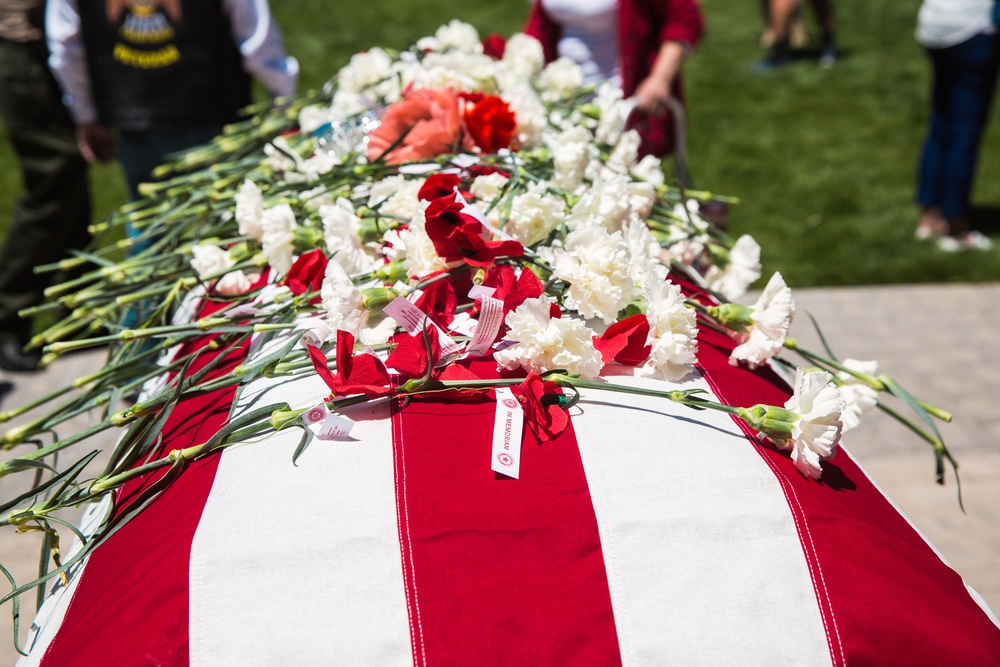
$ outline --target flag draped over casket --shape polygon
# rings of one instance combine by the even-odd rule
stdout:
[[[26,665],[596,664],[995,664],[1000,652],[998,620],[841,449],[816,482],[797,472],[787,454],[761,443],[755,433],[727,414],[689,411],[657,398],[587,391],[571,412],[571,428],[541,445],[526,431],[518,480],[492,472],[490,463],[495,401],[375,401],[344,411],[356,424],[347,440],[315,443],[292,465],[299,436],[288,430],[196,463],[139,516],[115,534],[50,598],[38,616]],[[278,399],[302,408],[320,402],[327,390],[318,376],[293,380],[257,379],[239,393],[224,389],[180,403],[164,430],[163,451],[203,442],[230,417]],[[701,332],[697,378],[681,386],[702,387],[731,405],[785,401],[788,386],[769,368],[750,371],[728,365],[732,341],[712,331]],[[224,373],[251,355],[267,353],[252,346],[232,350],[215,372]],[[615,377],[617,383],[663,387],[663,381]],[[119,500],[154,482],[147,478],[122,489]],[[208,301],[202,316],[219,306]]]

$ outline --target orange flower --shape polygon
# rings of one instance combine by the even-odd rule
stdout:
[[[450,89],[444,90],[421,89],[406,92],[401,101],[389,107],[379,127],[368,135],[368,158],[374,161],[403,136],[403,140],[384,157],[386,163],[396,164],[463,150],[472,151],[474,145],[465,128],[460,110],[457,96]]]

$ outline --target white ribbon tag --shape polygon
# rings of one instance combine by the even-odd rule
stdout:
[[[342,440],[349,436],[355,422],[345,417],[330,412],[325,403],[321,403],[303,414],[303,418],[310,430],[319,440]]]
[[[496,387],[495,392],[497,400],[493,433],[492,460],[491,469],[496,472],[515,479],[519,477],[520,460],[523,429],[523,409],[509,388],[503,387]]]
[[[466,336],[472,338],[478,325],[478,321],[474,319],[466,312],[462,312],[456,314],[452,322],[448,327],[449,330],[462,336]]]
[[[462,350],[461,346],[452,339],[448,334],[443,331],[422,311],[404,297],[400,296],[384,307],[383,312],[397,322],[409,335],[415,335],[424,328],[425,322],[430,324],[437,330],[443,356],[454,354]]]
[[[496,291],[496,288],[480,285],[473,285],[469,292],[468,296],[474,300],[483,297],[492,297]]]
[[[503,306],[503,301],[489,296],[483,296],[480,300],[480,311],[478,324],[473,337],[469,344],[467,355],[485,356],[490,349],[504,321]]]
[[[469,215],[481,223],[481,225],[502,240],[515,240],[512,236],[493,226],[479,208],[468,203],[461,194],[460,192],[456,192],[455,197],[455,201],[463,205],[461,213]]]

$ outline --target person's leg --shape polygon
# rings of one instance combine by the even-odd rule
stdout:
[[[835,18],[832,0],[810,0],[820,29],[821,39],[821,47],[820,64],[825,67],[830,67],[835,63],[839,54],[836,46],[835,31]]]
[[[946,146],[943,158],[941,205],[944,216],[951,221],[960,221],[953,233],[962,233],[977,162],[981,139],[987,122],[996,85],[998,64],[998,44],[996,35],[979,35],[959,45],[943,50],[949,60],[954,79],[946,110],[951,130],[950,141]]]
[[[42,303],[44,290],[52,281],[52,274],[39,276],[33,273],[34,266],[59,261],[69,250],[83,248],[89,240],[90,204],[85,163],[77,151],[73,126],[61,100],[61,94],[46,66],[44,48],[39,44],[29,46],[0,41],[0,113],[19,161],[25,190],[15,203],[11,225],[0,254],[0,339],[22,345],[27,342],[31,323],[18,317],[18,311]]]
[[[791,25],[797,6],[798,0],[771,0],[770,9],[770,20],[772,40],[767,56],[760,62],[753,66],[752,71],[765,72],[783,66],[789,62],[789,38]]]
[[[216,136],[222,129],[220,125],[198,126],[189,127],[166,127],[140,131],[120,131],[118,139],[118,156],[125,174],[131,202],[140,198],[139,184],[153,181],[152,173],[155,168],[167,161],[169,155],[206,143]],[[120,325],[125,328],[133,328],[144,322],[153,307],[147,300],[136,304],[125,312]],[[143,237],[143,231],[127,223],[126,232],[133,243],[129,251],[130,255],[139,254],[154,242],[153,238]]]
[[[927,238],[946,234],[949,228],[941,210],[945,164],[944,159],[946,148],[950,142],[950,115],[948,110],[954,76],[949,59],[938,49],[927,49],[932,71],[932,81],[931,100],[927,134],[920,155],[916,198],[923,210],[917,233],[918,238]]]

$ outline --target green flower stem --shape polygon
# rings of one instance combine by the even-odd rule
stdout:
[[[554,381],[557,385],[600,390],[662,398],[684,405],[698,409],[706,408],[731,414],[746,419],[743,415],[747,410],[727,405],[692,395],[690,391],[684,390],[661,391],[581,379],[577,377],[560,374],[546,375],[546,379]]]
[[[809,361],[829,370],[829,368],[844,372],[859,380],[876,391],[889,391],[888,387],[893,383],[891,377],[885,374],[881,374],[877,377],[847,367],[838,361],[801,347],[795,338],[787,338],[784,344],[786,348],[795,351]],[[945,422],[950,422],[953,417],[951,413],[916,398],[918,404],[931,415]]]
[[[111,419],[107,419],[99,423],[64,439],[55,442],[22,455],[11,461],[0,462],[0,478],[4,477],[17,469],[15,462],[19,460],[40,461],[65,448],[82,441],[114,425]],[[11,433],[19,429],[11,429],[0,440],[0,444],[7,442]]]

